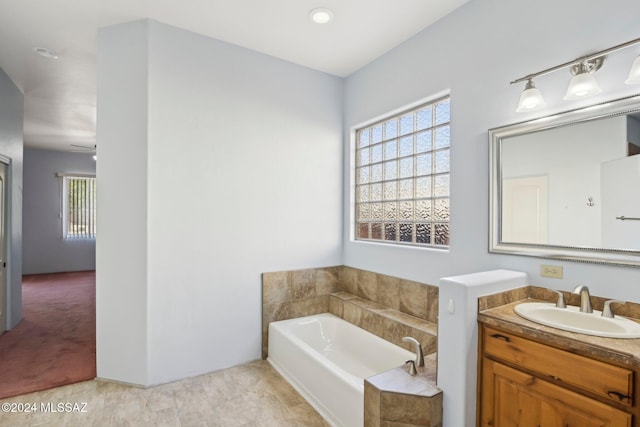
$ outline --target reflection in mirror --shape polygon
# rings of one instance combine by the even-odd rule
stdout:
[[[565,113],[546,118],[490,130],[492,182],[491,191],[491,251],[516,254],[640,266],[640,97],[631,97],[601,105]]]

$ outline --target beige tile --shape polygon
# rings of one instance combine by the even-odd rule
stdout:
[[[380,316],[381,320],[382,335],[379,335],[384,339],[397,345],[402,346],[413,352],[413,347],[408,343],[403,342],[401,338],[408,336],[413,336],[417,339],[412,332],[412,328],[406,324],[398,322],[385,316]]]
[[[362,321],[363,309],[359,306],[349,301],[344,302],[343,309],[343,319],[357,326],[361,326]]]
[[[262,297],[263,305],[277,303],[286,299],[288,290],[288,272],[274,272],[270,273],[262,273]]]
[[[433,353],[437,352],[437,336],[431,334],[422,330],[411,328],[409,334],[418,340],[422,346],[423,352],[425,356]]]
[[[406,280],[400,280],[400,311],[423,319],[427,320],[428,316],[429,300],[429,286],[417,282]]]
[[[342,299],[338,298],[334,295],[330,295],[329,298],[329,312],[337,316],[342,318],[343,316],[344,301]]]
[[[329,298],[327,294],[322,296],[316,296],[302,299],[290,300],[282,302],[275,313],[275,319],[282,320],[306,316],[315,314],[328,312],[329,306]]]
[[[428,402],[429,398],[411,395],[397,393],[385,392],[381,394],[381,418],[384,420],[408,424],[425,425],[429,422],[429,418],[430,414],[428,412],[429,406]]]
[[[384,317],[374,311],[368,310],[363,310],[361,316],[361,322],[360,327],[378,336],[383,338],[387,335],[385,319]]]
[[[377,302],[383,306],[397,310],[400,310],[400,280],[401,279],[384,275],[378,275],[377,298]]]
[[[305,270],[289,271],[289,279],[287,295],[287,299],[298,299],[316,296],[316,286],[315,281],[316,273],[316,269],[307,269]]]
[[[380,418],[373,415],[371,413],[365,412],[364,417],[364,427],[379,427],[381,426],[381,422]]]
[[[342,291],[342,287],[338,279],[338,267],[329,267],[316,270],[315,282],[316,290],[316,295],[321,295],[333,293]]]
[[[358,288],[357,295],[362,298],[375,302],[377,302],[378,298],[378,275],[372,272],[361,270],[359,270],[357,276],[358,284]]]
[[[342,266],[338,272],[338,278],[342,288],[347,292],[353,295],[358,295],[358,270],[350,267]]]
[[[367,413],[375,418],[380,418],[380,390],[371,384],[369,381],[365,380],[364,385],[364,405],[365,415]]]
[[[496,307],[520,300],[525,299],[529,296],[529,286],[516,289],[510,290],[495,294],[480,297],[478,300],[479,311],[480,311]],[[545,298],[554,298],[555,293],[545,290],[544,289]]]
[[[330,295],[344,301],[353,300],[355,300],[359,298],[355,295],[347,292],[335,292]]]
[[[439,323],[438,322],[439,310],[439,288],[431,285],[427,285],[428,287],[427,317],[426,320],[435,324]]]

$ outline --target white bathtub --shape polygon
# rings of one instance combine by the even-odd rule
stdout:
[[[269,326],[268,361],[333,427],[354,427],[363,426],[364,410],[364,378],[404,364],[406,360],[415,359],[415,354],[378,337],[329,313],[273,322]]]

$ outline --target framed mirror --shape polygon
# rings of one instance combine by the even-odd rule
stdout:
[[[490,158],[490,252],[541,257],[545,258],[640,267],[640,94],[630,97],[554,115],[489,130]]]

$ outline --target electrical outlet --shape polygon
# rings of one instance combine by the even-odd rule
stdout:
[[[563,276],[563,267],[561,266],[547,265],[541,265],[540,272],[540,276],[543,277],[556,278],[561,279]]]

